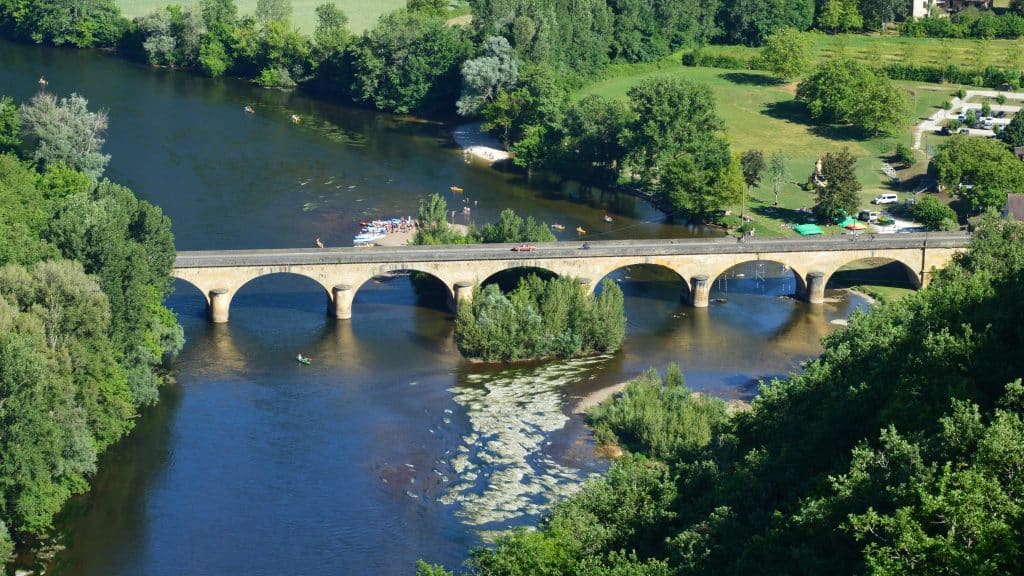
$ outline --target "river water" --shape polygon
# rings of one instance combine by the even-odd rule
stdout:
[[[309,280],[283,275],[254,280],[235,295],[228,325],[209,325],[199,291],[180,282],[168,302],[184,326],[187,344],[174,363],[175,384],[165,387],[160,405],[144,411],[135,432],[103,456],[91,493],[74,500],[60,521],[59,542],[66,547],[47,570],[72,576],[266,574],[410,574],[417,558],[456,567],[496,530],[533,523],[552,500],[605,469],[573,407],[586,394],[628,379],[648,367],[679,362],[692,388],[727,398],[751,398],[758,379],[787,374],[820,350],[819,340],[862,303],[841,293],[820,307],[782,296],[796,290],[793,275],[768,262],[732,270],[717,281],[711,297],[726,300],[701,311],[679,304],[679,279],[637,266],[611,275],[627,294],[628,340],[616,355],[501,369],[464,362],[453,344],[452,318],[442,303],[416,294],[406,276],[375,280],[356,293],[351,322],[326,319],[323,291]],[[714,233],[663,221],[657,211],[635,198],[502,172],[465,160],[444,125],[331,105],[292,93],[258,90],[238,81],[206,79],[140,66],[97,54],[0,43],[0,92],[23,102],[35,92],[41,74],[56,94],[80,93],[111,115],[106,150],[113,156],[106,175],[160,206],[172,218],[178,249],[248,248],[310,246],[316,236],[329,245],[349,245],[361,219],[414,214],[420,197],[445,192],[452,207],[471,206],[474,221],[488,221],[506,206],[542,220],[590,229],[592,238],[669,237]],[[315,358],[310,367],[291,360],[300,351]],[[459,197],[447,191],[454,184],[466,189]],[[613,225],[600,221],[605,212],[615,216]]]

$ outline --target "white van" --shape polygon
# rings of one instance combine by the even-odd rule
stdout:
[[[888,193],[886,194],[881,194],[874,198],[873,203],[878,205],[885,204],[893,204],[898,203],[898,198],[897,194],[893,193]]]

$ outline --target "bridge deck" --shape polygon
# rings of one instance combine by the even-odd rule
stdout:
[[[357,248],[329,248],[186,251],[177,252],[175,269],[232,267],[356,263],[383,263],[526,259],[534,260],[618,256],[696,255],[707,254],[745,254],[799,252],[943,248],[962,248],[968,245],[971,236],[964,234],[940,233],[916,233],[912,234],[873,235],[781,239],[747,239],[744,243],[728,237],[695,239],[591,241],[588,250],[581,250],[583,240],[536,244],[536,250],[529,252],[512,252],[513,244],[490,244]]]

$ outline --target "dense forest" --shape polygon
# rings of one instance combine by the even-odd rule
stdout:
[[[157,402],[164,358],[180,348],[184,338],[173,313],[162,305],[169,291],[175,250],[169,221],[156,206],[137,199],[129,189],[101,178],[109,157],[102,152],[106,115],[89,111],[87,101],[78,95],[60,99],[41,92],[18,108],[10,98],[0,98],[0,387],[0,566],[10,560],[14,544],[30,540],[51,528],[52,519],[71,495],[88,490],[88,478],[96,469],[97,456],[131,430],[140,408]]]
[[[731,412],[723,402],[690,393],[678,368],[671,367],[663,378],[651,371],[588,414],[598,440],[620,445],[627,453],[608,473],[553,509],[535,531],[520,530],[502,537],[494,547],[476,550],[465,573],[491,576],[551,574],[633,575],[814,574],[1024,574],[1024,355],[1020,324],[1024,317],[1024,223],[1002,220],[991,213],[976,233],[970,250],[937,275],[929,288],[851,318],[849,327],[825,338],[823,354],[792,378],[763,385],[750,410]],[[420,564],[419,574],[451,574],[440,567]]]

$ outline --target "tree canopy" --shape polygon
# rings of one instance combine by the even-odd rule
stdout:
[[[845,215],[855,214],[859,205],[859,193],[861,186],[856,176],[855,170],[856,158],[849,152],[848,148],[844,148],[839,153],[826,153],[821,160],[821,169],[820,184],[815,188],[816,200],[814,211],[817,216],[827,221],[832,221]]]
[[[805,80],[798,86],[797,99],[805,103],[812,118],[823,121],[858,126],[870,133],[891,132],[906,124],[908,117],[908,102],[901,90],[888,78],[862,63],[851,59],[838,58],[825,61]]]
[[[977,212],[990,208],[1000,208],[1005,205],[1008,193],[1024,190],[1024,164],[999,141],[960,135],[955,135],[939,146],[929,168],[937,177],[941,184],[966,201],[969,209]]]

